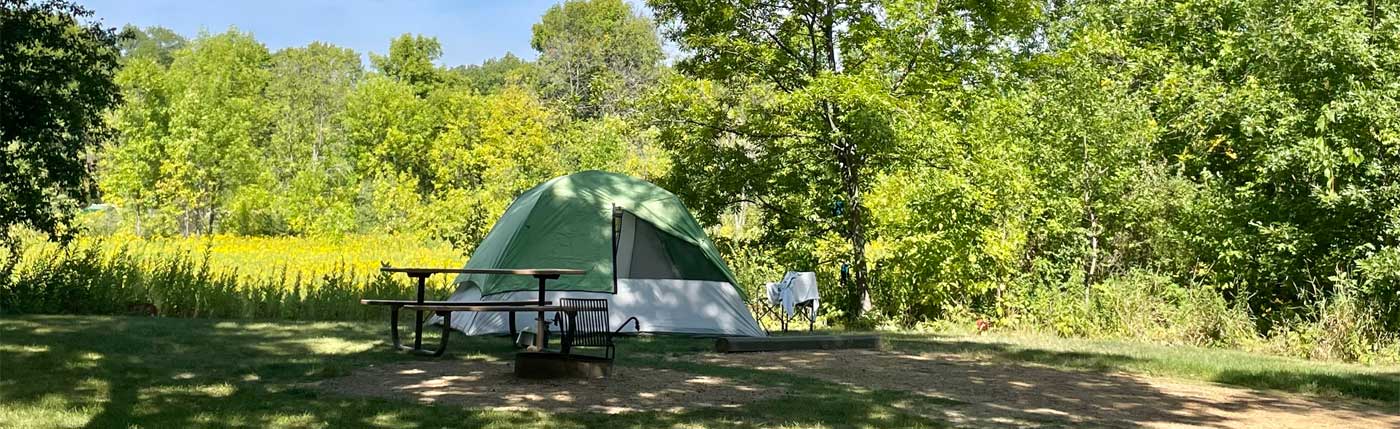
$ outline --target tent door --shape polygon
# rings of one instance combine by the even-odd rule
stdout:
[[[706,258],[703,250],[694,245],[657,228],[653,224],[626,211],[622,211],[619,221],[620,230],[615,258],[615,279],[661,279],[727,281],[722,271]]]

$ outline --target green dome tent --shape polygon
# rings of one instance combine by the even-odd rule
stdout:
[[[760,336],[765,335],[752,316],[734,277],[711,240],[675,195],[644,180],[607,172],[586,171],[549,180],[523,193],[510,205],[470,257],[466,268],[565,268],[586,270],[584,276],[566,276],[550,282],[547,299],[566,297],[608,297],[615,326],[628,317],[639,317],[643,331]],[[533,300],[537,295],[537,283],[532,277],[465,274],[456,279],[457,290],[451,301]],[[507,332],[507,316],[500,313],[477,313],[452,319],[453,327],[471,335]],[[616,261],[614,258],[614,207],[620,211]],[[520,314],[519,326],[529,326],[532,315]]]

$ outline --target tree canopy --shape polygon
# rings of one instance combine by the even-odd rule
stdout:
[[[107,138],[109,130],[100,114],[120,101],[120,91],[113,79],[118,64],[117,35],[113,29],[78,21],[91,15],[90,11],[68,2],[54,0],[32,3],[27,1],[7,2],[0,6],[0,77],[0,142],[0,235],[8,236],[12,227],[24,226],[62,237],[69,237],[73,231],[68,227],[75,209],[91,192],[89,167],[85,155],[91,147]]]

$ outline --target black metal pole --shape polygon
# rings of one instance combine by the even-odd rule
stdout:
[[[415,314],[416,319],[415,324],[415,331],[414,350],[421,350],[422,340],[423,311],[416,309]],[[417,293],[416,300],[419,305],[423,304],[425,300],[425,284],[427,275],[423,274],[418,276]]]
[[[612,269],[613,292],[615,295],[618,291],[618,279],[619,277],[617,259],[618,255],[620,235],[620,230],[622,226],[622,220],[623,216],[621,208],[614,205],[612,209],[611,225],[612,251],[611,255]]]

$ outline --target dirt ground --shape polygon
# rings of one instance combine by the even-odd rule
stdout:
[[[851,389],[854,394],[870,389],[910,392],[909,399],[890,405],[910,413],[949,421],[959,426],[988,427],[1059,426],[1273,428],[1400,428],[1400,410],[1387,410],[1368,404],[1337,401],[1124,374],[1063,370],[1033,365],[992,363],[972,360],[953,354],[916,354],[886,351],[838,351],[695,355],[677,358],[706,364],[771,371],[821,379]],[[527,381],[513,378],[509,362],[475,361],[424,361],[366,368],[348,376],[324,382],[318,387],[343,394],[407,399],[422,403],[453,404],[467,407],[522,410],[620,412],[657,410],[675,412],[698,407],[737,407],[752,401],[779,397],[787,393],[782,388],[664,369],[620,367],[609,380]]]

